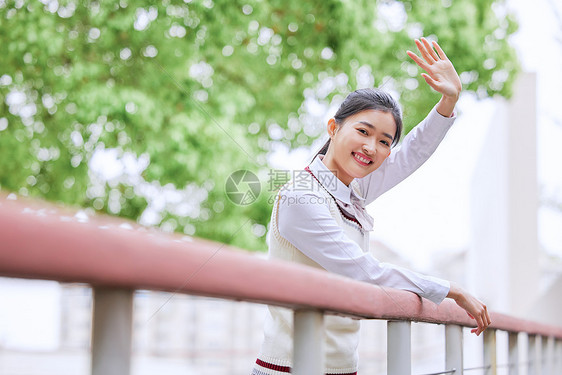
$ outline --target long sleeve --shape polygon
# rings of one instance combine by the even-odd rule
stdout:
[[[418,169],[434,152],[456,119],[455,117],[448,118],[440,115],[434,107],[425,119],[416,126],[403,140],[401,146],[394,151],[390,155],[377,170],[362,178],[356,179],[361,189],[366,205],[372,202],[378,197],[402,181]]]
[[[448,281],[424,275],[399,267],[381,262],[376,259],[368,252],[364,252],[358,244],[350,239],[332,216],[325,197],[317,193],[286,190],[278,208],[278,229],[280,234],[294,246],[326,270],[361,281],[368,282],[372,284],[386,286],[413,292],[436,303],[440,303],[448,294],[450,286]]]

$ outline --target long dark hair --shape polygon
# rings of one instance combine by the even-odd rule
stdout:
[[[365,110],[376,110],[392,114],[396,125],[396,132],[392,144],[393,147],[398,143],[401,135],[403,126],[401,110],[399,105],[395,99],[389,94],[379,89],[371,88],[359,89],[349,94],[340,106],[334,117],[335,121],[338,126],[342,126],[343,122],[349,117]],[[331,139],[326,142],[313,158],[313,160],[320,154],[325,155],[329,147]]]

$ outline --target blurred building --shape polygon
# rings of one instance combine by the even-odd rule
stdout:
[[[467,274],[470,278],[469,285],[475,292],[489,303],[491,309],[516,316],[558,325],[562,324],[562,317],[559,312],[562,305],[562,276],[557,265],[547,261],[548,257],[541,249],[538,237],[538,222],[539,194],[537,178],[537,118],[536,73],[523,73],[515,84],[514,95],[510,101],[499,99],[493,125],[489,130],[473,180],[471,209],[472,215],[470,251],[467,252]],[[550,257],[551,261],[557,258]]]

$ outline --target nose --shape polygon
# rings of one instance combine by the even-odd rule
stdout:
[[[368,156],[374,156],[376,152],[376,148],[374,144],[374,142],[368,142],[363,145],[363,152]]]

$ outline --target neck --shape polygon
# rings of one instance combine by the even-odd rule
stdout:
[[[349,186],[349,185],[353,179],[354,178],[342,172],[341,170],[335,161],[330,155],[328,152],[321,160],[326,167],[343,183],[347,186]]]

